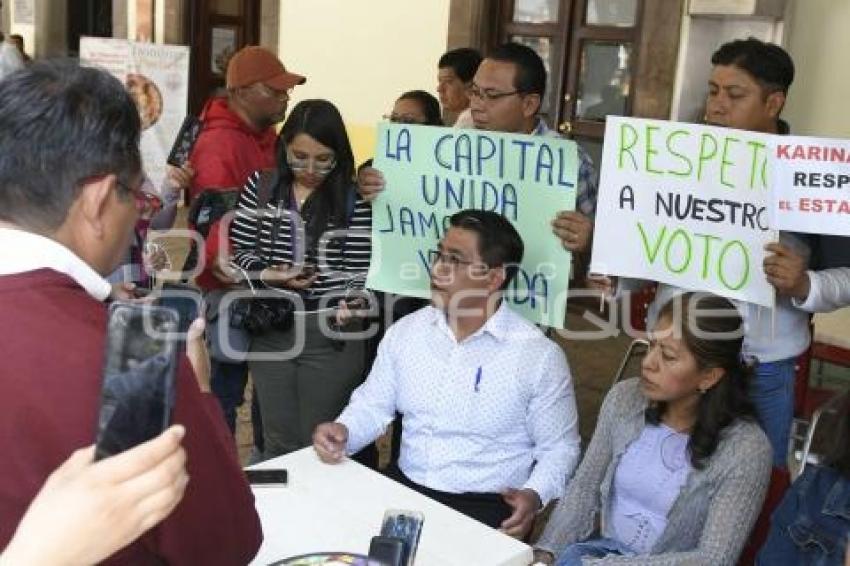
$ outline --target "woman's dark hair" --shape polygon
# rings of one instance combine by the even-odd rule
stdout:
[[[419,104],[422,112],[426,118],[425,125],[443,126],[439,103],[438,99],[426,91],[418,90],[414,90],[403,93],[398,100],[411,100]]]
[[[691,432],[688,448],[692,465],[697,469],[702,469],[717,448],[722,431],[739,419],[755,419],[755,412],[749,398],[748,388],[753,368],[743,360],[741,352],[743,341],[743,322],[738,311],[728,299],[705,293],[686,293],[672,299],[661,308],[658,318],[672,320],[672,332],[678,332],[687,348],[694,357],[699,370],[718,368],[724,370],[724,374],[716,384],[701,395],[698,404],[696,422]],[[666,409],[666,402],[650,403],[646,411],[646,421],[658,425]]]
[[[277,159],[280,176],[280,198],[289,203],[293,197],[293,185],[295,177],[287,158],[287,147],[298,134],[305,134],[335,152],[335,166],[302,208],[302,216],[305,222],[309,241],[317,243],[330,222],[337,227],[347,227],[348,223],[350,194],[354,189],[354,157],[341,114],[331,102],[319,99],[300,101],[293,109],[283,126],[277,142]]]
[[[138,109],[121,83],[103,70],[83,66],[71,59],[57,59],[37,62],[6,77],[0,83],[0,218],[38,232],[52,232],[63,223],[83,180],[114,173],[126,186],[142,171],[139,143],[141,129]]]

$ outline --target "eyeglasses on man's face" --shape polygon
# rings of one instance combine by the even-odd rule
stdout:
[[[493,89],[481,89],[479,85],[472,83],[467,90],[467,93],[470,98],[480,100],[486,103],[492,102],[509,96],[518,95],[523,95],[524,93],[519,90],[508,91],[506,92]]]
[[[485,272],[493,268],[482,261],[474,261],[466,259],[461,255],[455,252],[449,252],[438,250],[430,250],[428,253],[429,264],[433,267],[439,263],[454,270],[461,266],[473,266],[477,268],[482,268]]]
[[[162,209],[163,203],[161,198],[156,195],[145,191],[141,188],[144,183],[144,178],[135,189],[120,180],[116,180],[116,184],[126,192],[133,195],[135,208],[140,214],[145,213],[154,214]]]

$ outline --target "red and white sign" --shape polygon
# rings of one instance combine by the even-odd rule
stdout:
[[[776,139],[774,149],[774,173],[772,207],[772,226],[780,230],[846,236],[850,236],[850,140],[843,140],[803,137],[784,136]]]

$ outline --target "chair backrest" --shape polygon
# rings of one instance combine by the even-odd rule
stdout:
[[[643,356],[649,348],[649,342],[645,339],[639,338],[632,341],[626,351],[619,367],[612,380],[612,387],[623,378],[626,370],[632,360],[639,355],[639,356]]]
[[[845,426],[844,421],[850,412],[850,386],[838,392],[828,401],[815,410],[810,423],[804,446],[798,475],[802,473],[810,461],[820,461],[833,449],[838,431],[837,427]]]

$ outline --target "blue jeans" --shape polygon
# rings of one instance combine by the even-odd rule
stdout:
[[[610,555],[619,556],[633,556],[635,553],[627,546],[615,540],[607,538],[599,538],[578,543],[574,543],[566,547],[564,550],[557,558],[554,566],[581,566],[583,557],[592,558],[603,558]]]
[[[793,418],[796,357],[783,360],[758,364],[750,388],[750,396],[756,410],[760,423],[770,442],[773,450],[773,467],[786,468],[787,464],[790,433]]]
[[[843,566],[850,526],[850,480],[830,468],[808,465],[802,475],[794,482],[771,518],[771,528],[766,543],[759,552],[756,562],[757,566]]]
[[[228,363],[211,360],[211,388],[218,400],[224,413],[225,419],[231,431],[235,433],[237,408],[244,402],[244,392],[248,378],[248,367],[246,363]]]

